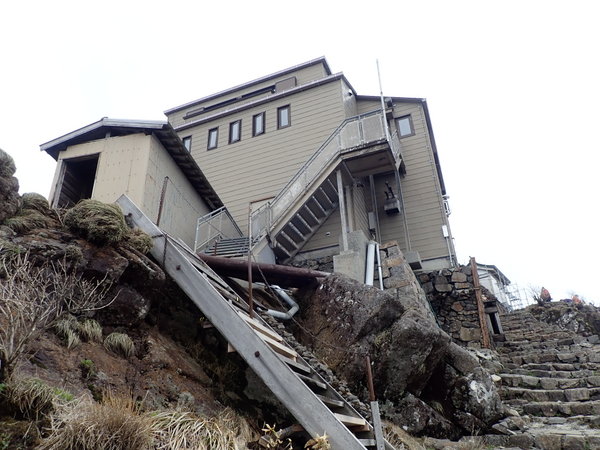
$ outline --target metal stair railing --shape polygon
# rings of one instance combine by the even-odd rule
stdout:
[[[190,258],[177,246],[173,240],[153,223],[127,196],[123,195],[117,201],[126,217],[128,223],[139,228],[151,236],[154,242],[151,254],[170,277],[174,280],[209,321],[223,336],[311,436],[316,437],[326,432],[333,449],[356,450],[364,450],[365,446],[361,442],[342,421],[349,419],[359,421],[365,419],[337,415],[325,405],[316,393],[303,381],[303,377],[297,375],[239,313],[236,309],[196,267]]]
[[[244,235],[225,206],[219,208],[199,218],[197,222],[194,250],[199,252],[209,247],[217,241],[224,239],[240,238]]]
[[[343,151],[387,140],[384,114],[380,110],[346,119],[330,136],[302,167],[274,199],[262,206],[252,213],[252,235],[256,237],[263,237],[277,224],[278,220],[288,212],[296,202],[313,184],[316,179],[320,176]],[[400,144],[398,137],[394,135],[388,142],[398,167],[401,163]]]

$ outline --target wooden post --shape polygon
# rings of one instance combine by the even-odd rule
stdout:
[[[485,314],[485,310],[483,302],[481,295],[481,287],[480,285],[475,257],[471,257],[470,262],[476,299],[479,318],[480,327],[482,335],[482,346],[485,348],[490,348],[490,344],[489,333],[486,319]]]
[[[346,210],[344,196],[344,190],[342,178],[342,173],[339,168],[336,173],[339,204],[340,213],[342,230],[342,242],[343,246],[342,251],[348,251],[348,241],[347,234],[348,228],[347,223]]]
[[[369,392],[369,397],[371,409],[374,432],[377,450],[385,450],[385,440],[384,438],[378,403],[375,396],[371,365],[370,358],[367,354],[366,361],[367,381]]]

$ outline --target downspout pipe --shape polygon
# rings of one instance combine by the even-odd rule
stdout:
[[[276,285],[269,286],[277,293],[282,300],[290,306],[290,309],[286,312],[282,312],[270,309],[266,310],[265,313],[271,316],[281,320],[290,320],[296,313],[299,309],[299,305],[280,287]]]
[[[365,276],[365,284],[369,286],[373,286],[374,276],[374,266],[376,242],[374,241],[369,241],[367,249],[366,267]]]
[[[380,246],[378,242],[376,244],[376,252],[377,262],[378,274],[380,289],[384,290],[381,261],[380,252]]]

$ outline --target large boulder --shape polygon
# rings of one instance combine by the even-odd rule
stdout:
[[[440,329],[422,295],[400,294],[396,291],[383,291],[360,283],[340,275],[335,274],[326,278],[320,287],[304,297],[299,318],[302,328],[297,331],[302,339],[313,347],[315,353],[328,364],[338,376],[342,376],[364,400],[367,396],[365,366],[366,355],[371,356],[376,394],[385,405],[382,410],[389,419],[415,434],[454,438],[462,432],[471,433],[475,430],[484,430],[503,416],[503,407],[496,388],[489,374],[469,352],[453,343],[448,335]]]
[[[18,193],[19,187],[18,179],[14,176],[16,169],[13,158],[1,149],[0,150],[0,224],[6,219],[15,215],[19,209],[20,198]]]

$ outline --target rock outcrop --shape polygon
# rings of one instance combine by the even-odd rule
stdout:
[[[334,372],[346,379],[355,392],[366,398],[365,381],[365,359],[368,354],[372,360],[376,393],[381,402],[384,415],[413,434],[443,437],[456,437],[474,429],[483,430],[503,416],[503,408],[497,391],[489,375],[468,351],[451,342],[450,337],[439,328],[423,296],[406,294],[397,290],[381,291],[338,275],[332,275],[315,291],[304,297],[299,320],[303,328],[299,332],[303,340],[312,347],[317,356],[326,362]]]

